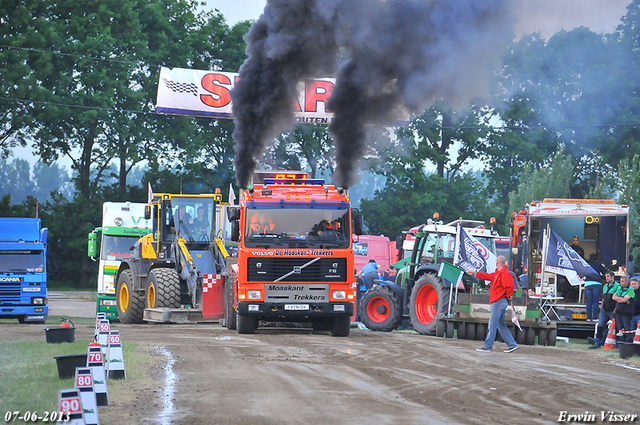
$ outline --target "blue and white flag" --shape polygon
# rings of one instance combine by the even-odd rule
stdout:
[[[495,271],[496,267],[496,256],[479,241],[465,231],[464,229],[460,228],[457,236],[454,260],[454,264],[462,268],[467,271],[477,271],[491,273]]]
[[[581,279],[590,274],[599,275],[585,260],[554,232],[550,231],[545,267],[545,271],[552,272],[558,274],[564,275],[571,284],[575,286],[583,284],[585,282]]]

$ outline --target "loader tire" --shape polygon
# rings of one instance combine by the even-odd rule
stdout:
[[[331,330],[331,335],[338,337],[344,337],[349,335],[350,331],[351,317],[349,316],[342,316],[334,318]]]
[[[143,323],[144,300],[137,292],[133,290],[133,277],[130,270],[126,270],[119,274],[117,283],[116,296],[117,311],[118,317],[121,323],[128,324]]]
[[[409,313],[411,321],[415,330],[420,334],[426,335],[435,333],[436,329],[438,314],[446,315],[449,301],[449,291],[447,291],[442,280],[431,274],[426,274],[419,278],[416,282],[413,288],[409,304]]]
[[[238,334],[253,334],[258,326],[258,322],[257,318],[253,316],[247,315],[236,314],[236,329]]]
[[[145,308],[179,308],[181,299],[180,294],[180,281],[176,270],[167,268],[157,268],[150,271],[147,278],[147,284],[145,300]]]
[[[399,299],[394,291],[387,286],[376,286],[365,293],[360,303],[359,316],[362,323],[369,329],[373,331],[389,332],[397,328],[402,323],[402,311]]]
[[[234,299],[233,284],[233,280],[227,279],[225,282],[224,294],[225,304],[225,309],[224,313],[225,317],[225,325],[227,329],[232,330],[236,330],[236,314]]]

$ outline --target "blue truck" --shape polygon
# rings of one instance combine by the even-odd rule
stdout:
[[[36,218],[0,218],[0,319],[16,318],[21,323],[44,323],[48,314],[46,261],[48,228],[41,228],[41,220]]]

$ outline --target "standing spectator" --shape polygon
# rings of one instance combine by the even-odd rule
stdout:
[[[598,313],[600,299],[602,291],[602,286],[600,273],[604,274],[605,272],[604,268],[597,260],[596,254],[592,253],[588,262],[588,264],[599,274],[591,274],[586,276],[584,286],[586,298],[587,321],[596,321],[599,316]]]
[[[605,278],[606,282],[602,289],[603,296],[602,301],[602,307],[599,314],[599,319],[597,327],[597,334],[595,339],[590,337],[586,339],[593,345],[588,348],[594,349],[602,348],[608,331],[607,324],[614,316],[613,311],[615,307],[616,303],[612,298],[613,294],[617,291],[620,285],[614,280],[614,273],[608,270],[605,274]]]
[[[612,298],[617,304],[614,310],[614,314],[616,325],[616,335],[620,330],[631,331],[631,319],[633,315],[633,310],[635,302],[634,298],[635,294],[634,290],[630,287],[628,276],[622,276],[620,280],[620,286]]]
[[[380,279],[378,271],[380,267],[374,259],[370,259],[368,263],[362,269],[360,273],[365,283],[366,290],[370,290],[372,287],[375,279]]]
[[[571,248],[583,258],[584,258],[584,250],[579,244],[580,241],[578,235],[574,236],[573,235]]]
[[[475,349],[481,352],[488,352],[492,351],[496,335],[498,329],[503,339],[507,344],[507,348],[503,352],[510,353],[516,350],[518,346],[505,322],[505,311],[508,306],[515,287],[513,276],[506,266],[506,258],[501,255],[496,258],[496,271],[492,273],[488,273],[472,271],[467,271],[466,273],[486,281],[490,281],[490,316],[487,335],[483,347]]]
[[[630,282],[630,286],[634,291],[635,295],[634,300],[634,311],[633,316],[631,320],[631,329],[636,330],[638,326],[638,322],[640,322],[640,293],[638,290],[639,286],[639,282],[638,278],[632,278]]]

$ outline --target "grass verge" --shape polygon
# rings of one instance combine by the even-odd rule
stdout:
[[[70,343],[49,344],[44,341],[35,341],[3,342],[0,346],[0,412],[4,414],[9,411],[19,411],[22,415],[26,412],[37,412],[41,415],[46,411],[57,411],[59,390],[74,388],[74,378],[59,379],[55,356],[78,354],[86,354],[90,340]],[[132,397],[131,388],[152,381],[151,372],[156,364],[162,361],[161,357],[153,356],[142,346],[133,342],[122,341],[127,376],[127,380],[108,380],[107,385],[110,400],[126,400]]]

